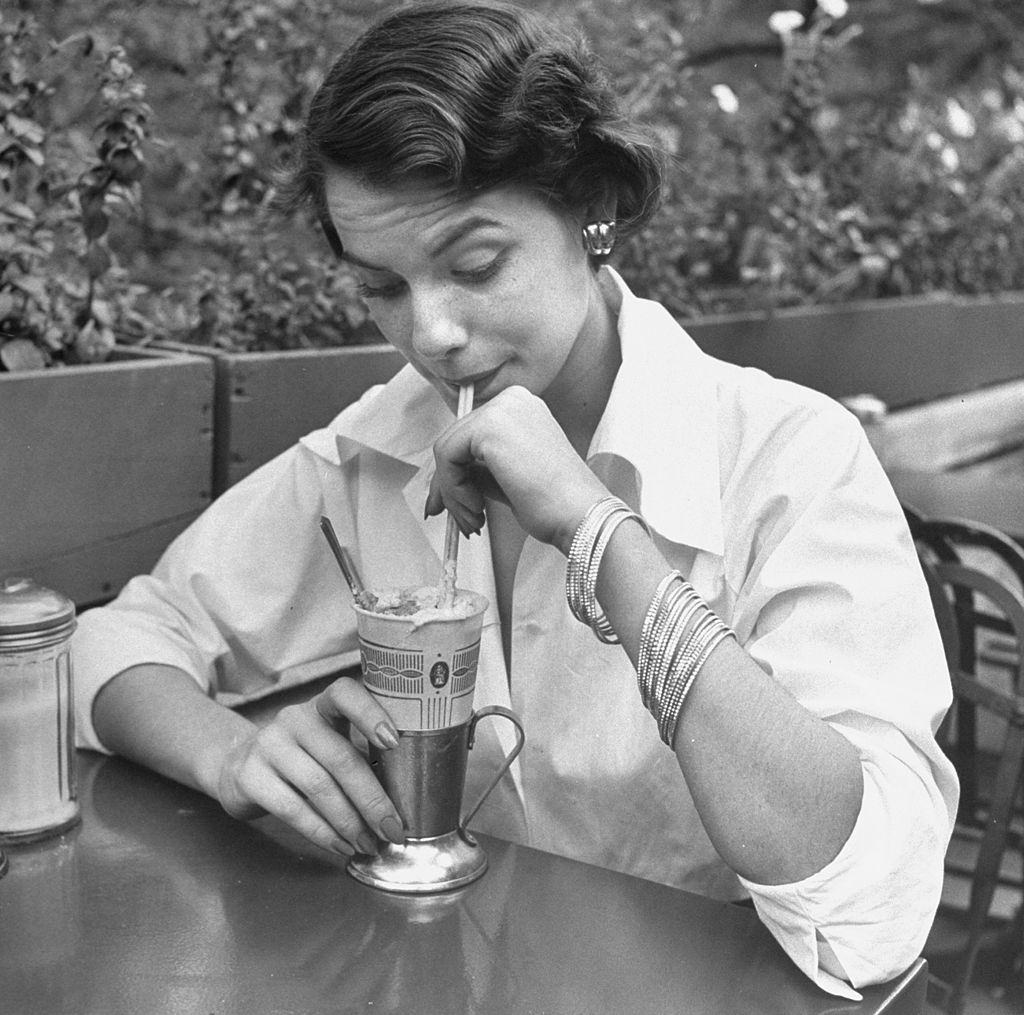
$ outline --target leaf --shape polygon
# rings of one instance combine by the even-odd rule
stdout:
[[[11,112],[6,115],[6,124],[10,133],[23,140],[35,145],[41,144],[45,138],[45,131],[36,121],[19,116]]]
[[[43,342],[54,352],[59,352],[63,349],[64,343],[64,336],[62,330],[53,323],[45,328],[42,337]]]
[[[112,261],[110,254],[104,246],[98,243],[92,242],[88,247],[83,259],[90,278],[97,279],[104,275],[111,267]]]
[[[14,372],[43,369],[47,366],[45,355],[37,345],[28,339],[19,338],[6,341],[0,348],[0,363],[6,371]]]
[[[121,147],[114,150],[107,160],[115,179],[124,184],[129,184],[140,180],[144,173],[144,166],[137,154],[127,147]]]
[[[49,301],[47,290],[45,284],[42,279],[30,276],[20,276],[10,280],[12,285],[33,298],[41,308],[45,308]]]
[[[25,204],[17,201],[3,204],[0,208],[0,212],[10,218],[29,223],[35,222],[36,216],[32,208]]]
[[[110,328],[103,326],[98,326],[95,321],[89,320],[76,337],[73,348],[75,360],[82,363],[93,363],[100,362],[108,358],[115,345],[115,337],[113,332]]]
[[[101,193],[97,199],[92,192],[82,200],[82,225],[86,238],[91,241],[98,239],[106,233],[109,223],[109,218],[103,209],[103,198]]]

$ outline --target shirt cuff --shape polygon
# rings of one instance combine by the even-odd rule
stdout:
[[[929,796],[918,775],[894,758],[882,769],[873,761],[865,760],[862,804],[853,831],[836,857],[819,872],[801,881],[782,885],[763,885],[740,879],[750,894],[760,918],[805,975],[829,993],[855,1000],[861,999],[855,988],[889,981],[907,969],[922,950],[941,895],[943,850]]]
[[[112,753],[103,745],[95,731],[92,719],[93,704],[101,689],[116,676],[134,666],[150,664],[171,666],[191,676],[207,693],[211,684],[196,674],[195,660],[188,653],[179,650],[167,639],[156,636],[147,637],[144,618],[134,617],[132,625],[126,625],[112,606],[83,612],[78,619],[77,627],[72,639],[72,657],[75,711],[76,746],[108,754]]]

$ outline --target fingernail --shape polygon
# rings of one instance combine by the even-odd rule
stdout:
[[[387,721],[381,721],[374,729],[375,734],[379,742],[379,746],[384,749],[393,749],[399,745],[399,736],[396,729]]]
[[[389,815],[380,822],[380,829],[383,836],[389,841],[395,844],[404,845],[406,840],[405,830],[401,822],[397,817]]]
[[[378,851],[377,840],[369,834],[364,832],[357,837],[357,845],[360,852],[365,854],[376,855]]]
[[[354,855],[355,850],[349,843],[339,838],[335,838],[330,845],[331,850],[346,857],[350,857]]]

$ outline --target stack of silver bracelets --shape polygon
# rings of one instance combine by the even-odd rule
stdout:
[[[723,623],[679,572],[673,570],[660,583],[643,622],[637,662],[638,683],[643,703],[657,720],[661,739],[671,747],[685,700],[695,679],[712,651],[733,632]],[[636,520],[650,534],[645,521],[618,498],[608,497],[591,506],[577,529],[570,547],[566,576],[566,597],[573,616],[590,627],[601,641],[613,644],[619,640],[596,599],[596,583],[601,560],[612,534],[620,523],[628,519]]]

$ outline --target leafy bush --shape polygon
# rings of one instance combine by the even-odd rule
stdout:
[[[1024,287],[1024,73],[1009,60],[953,89],[938,88],[926,69],[912,68],[909,86],[895,96],[847,96],[840,89],[858,59],[859,27],[841,14],[846,4],[820,1],[813,17],[776,20],[781,72],[777,89],[766,91],[735,75],[733,86],[714,77],[719,68],[700,67],[677,41],[679,33],[667,15],[647,15],[647,24],[622,46],[616,76],[638,100],[636,113],[651,122],[676,156],[664,212],[624,253],[621,266],[639,290],[661,300],[682,316],[946,291],[974,295]]]
[[[128,12],[111,0],[67,0],[53,7],[45,27],[4,16],[0,66],[0,361],[6,368],[100,359],[114,342],[171,339],[245,350],[347,344],[378,339],[345,268],[336,263],[311,222],[283,222],[269,214],[276,167],[297,133],[304,108],[333,53],[387,2],[320,0],[142,0]],[[619,268],[638,292],[661,300],[680,316],[943,291],[974,294],[1024,288],[1024,65],[1018,45],[948,85],[923,61],[900,86],[874,92],[861,86],[876,73],[888,8],[862,0],[851,15],[844,0],[824,0],[767,18],[771,4],[741,4],[749,28],[742,52],[756,52],[770,72],[750,73],[750,59],[731,59],[728,44],[691,48],[705,20],[727,8],[726,0],[635,5],[613,0],[550,0],[545,6],[582,24],[635,116],[649,123],[675,157],[660,216],[616,255]],[[942,5],[928,4],[901,13],[900,32],[907,38],[907,17],[928,17]],[[92,98],[84,103],[82,56],[88,56]],[[947,31],[935,64],[945,73],[950,63]]]
[[[172,174],[178,189],[191,197],[172,212],[156,208],[161,240],[154,257],[158,262],[167,250],[187,250],[200,269],[187,275],[187,288],[180,285],[147,296],[144,313],[136,316],[134,339],[162,338],[246,351],[331,346],[381,341],[356,293],[354,276],[333,258],[312,223],[282,222],[270,211],[276,171],[300,130],[304,109],[333,53],[335,33],[348,24],[331,0],[183,0],[204,30],[189,98],[198,98],[210,138],[194,160],[179,161]],[[181,299],[184,291],[195,295],[194,302]]]
[[[132,292],[122,271],[117,268],[106,241],[111,216],[125,213],[136,202],[144,169],[142,142],[147,137],[150,115],[143,89],[120,46],[100,47],[89,33],[71,37],[59,45],[42,41],[33,20],[0,18],[0,223],[0,361],[6,369],[41,368],[50,364],[94,362],[105,358],[114,344],[114,326]],[[77,101],[85,93],[95,126],[91,137],[77,127],[58,129],[54,110],[63,102]],[[84,82],[81,61],[87,60]]]

